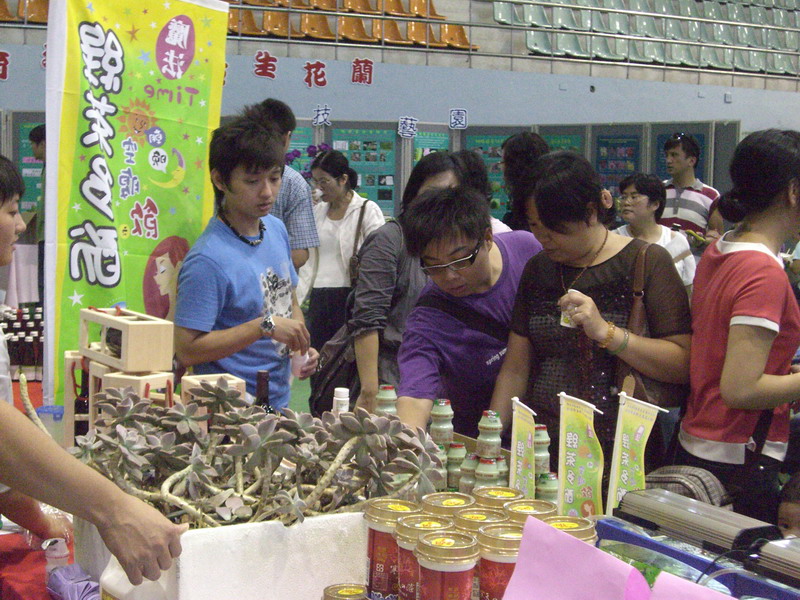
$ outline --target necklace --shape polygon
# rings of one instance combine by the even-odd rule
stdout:
[[[229,227],[232,232],[243,242],[253,247],[258,246],[262,242],[264,238],[265,226],[262,220],[259,219],[259,238],[256,240],[252,240],[244,236],[237,231],[228,220],[223,213],[218,213],[220,220]]]
[[[576,283],[597,258],[604,248],[608,238],[609,231],[606,228],[604,239],[600,247],[594,254],[590,260],[581,270],[573,280],[569,287],[573,288]],[[562,287],[565,294],[568,289],[564,280],[564,272],[563,274],[564,265],[560,263],[560,268],[559,270]]]

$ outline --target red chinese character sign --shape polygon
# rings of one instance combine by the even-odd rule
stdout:
[[[304,67],[305,73],[304,81],[307,87],[324,87],[327,85],[326,70],[326,64],[321,61],[316,61],[314,62],[306,62]]]
[[[56,279],[46,290],[48,321],[56,324],[47,350],[53,364],[60,365],[64,351],[78,346],[78,313],[82,307],[122,305],[162,317],[172,313],[169,302],[183,256],[202,230],[213,209],[213,193],[206,167],[209,136],[219,122],[226,36],[227,3],[214,0],[117,0],[112,3],[69,0],[51,5],[47,43],[58,63],[47,72],[48,88],[59,92],[48,95],[47,124],[60,132],[52,161],[48,161],[48,213],[58,217],[46,231],[46,263],[55,267]],[[60,369],[55,369],[56,391],[61,387]]]
[[[9,76],[10,56],[8,52],[4,51],[0,51],[0,81],[4,81],[8,80]]]
[[[366,85],[372,85],[373,81],[373,72],[374,64],[372,60],[356,58],[352,61],[351,78],[351,83]]]
[[[278,58],[274,57],[267,51],[260,51],[255,54],[254,61],[253,72],[255,76],[268,78],[274,80],[276,77]]]

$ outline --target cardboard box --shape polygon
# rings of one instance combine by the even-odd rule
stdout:
[[[320,600],[324,587],[338,583],[366,583],[367,529],[362,512],[313,517],[287,528],[277,521],[192,530],[181,536],[182,554],[167,573],[178,592],[169,600]],[[76,518],[75,529],[75,560],[94,578],[98,579],[108,560],[109,554],[93,525]]]

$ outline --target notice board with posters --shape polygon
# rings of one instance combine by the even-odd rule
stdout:
[[[20,198],[19,207],[21,212],[28,212],[32,213],[39,212],[44,198],[44,191],[42,187],[42,179],[44,162],[36,159],[33,155],[32,145],[28,137],[31,130],[35,127],[45,122],[45,112],[12,112],[10,116],[10,123],[12,147],[10,158],[21,172],[25,186],[25,194]]]

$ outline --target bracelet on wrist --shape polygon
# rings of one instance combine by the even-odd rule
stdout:
[[[624,335],[623,340],[619,346],[614,350],[608,350],[610,355],[615,356],[619,354],[626,349],[629,341],[630,333],[628,329],[622,329]]]
[[[605,338],[600,342],[597,343],[600,348],[607,348],[610,343],[612,342],[614,334],[616,330],[616,325],[611,321],[607,321],[608,329]]]

